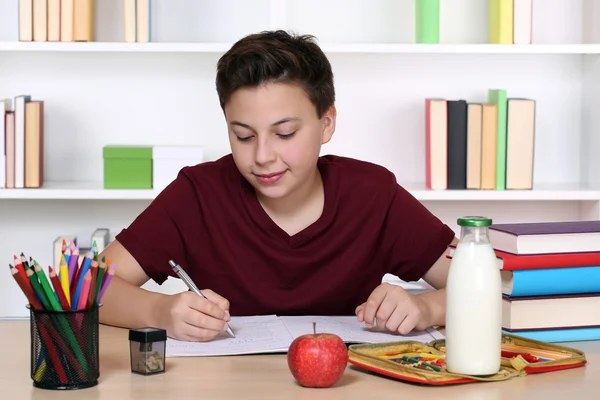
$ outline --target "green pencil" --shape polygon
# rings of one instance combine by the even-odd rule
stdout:
[[[62,308],[55,295],[53,291],[41,266],[34,261],[35,266],[34,268],[35,272],[48,299],[53,310],[56,311],[62,311]]]
[[[47,297],[44,291],[40,285],[37,274],[35,274],[33,270],[29,268],[26,273],[32,285],[32,288],[39,298],[45,310],[50,310],[52,309]]]
[[[102,262],[100,265],[98,269],[98,273],[97,275],[94,296],[93,306],[97,306],[98,296],[102,286],[103,280],[104,275],[107,268],[106,264],[104,262],[104,256]]]

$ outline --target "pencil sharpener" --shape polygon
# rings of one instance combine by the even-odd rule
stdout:
[[[144,375],[151,375],[165,372],[165,361],[166,341],[167,337],[166,330],[152,327],[142,327],[144,328],[133,329],[129,329],[131,372]]]

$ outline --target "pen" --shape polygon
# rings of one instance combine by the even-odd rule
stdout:
[[[191,290],[202,297],[208,300],[208,298],[204,295],[202,293],[187,274],[179,265],[172,260],[170,260],[169,263],[174,271],[179,277],[188,287]],[[232,337],[236,337],[228,323],[227,326],[227,331]]]

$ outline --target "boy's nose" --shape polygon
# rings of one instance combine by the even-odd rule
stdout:
[[[261,141],[256,148],[255,161],[258,164],[267,164],[275,160],[275,153],[272,148],[267,141]]]

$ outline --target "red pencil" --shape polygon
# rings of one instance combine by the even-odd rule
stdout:
[[[90,268],[91,274],[91,279],[90,288],[86,304],[86,308],[91,308],[93,304],[95,296],[95,291],[96,281],[98,273],[98,263],[95,259],[91,264]]]
[[[14,255],[14,266],[19,272],[23,277],[27,283],[30,288],[31,286],[24,267],[22,263],[16,255]]]
[[[70,306],[60,282],[58,276],[51,266],[49,266],[49,275],[56,294],[61,305],[64,310],[69,310]]]
[[[38,324],[37,326],[43,339],[43,341],[47,349],[59,379],[61,383],[66,384],[68,381],[65,371],[59,357],[51,335],[48,332],[43,324]]]
[[[17,269],[12,266],[10,269],[14,279],[15,279],[23,292],[27,298],[31,306],[35,309],[42,309],[41,305],[37,299],[30,285],[28,285]]]

